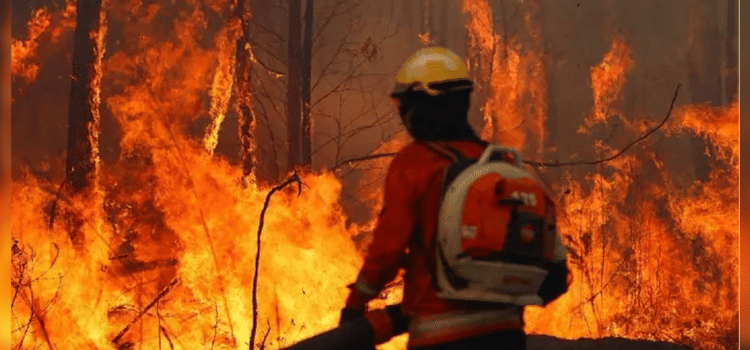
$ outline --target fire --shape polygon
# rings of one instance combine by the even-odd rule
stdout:
[[[39,46],[38,40],[51,24],[51,16],[45,8],[35,10],[32,14],[32,18],[27,25],[28,31],[28,39],[24,41],[15,39],[12,40],[11,49],[11,74],[14,76],[19,76],[29,82],[34,82],[39,69],[38,63],[28,62],[34,57]]]
[[[17,242],[13,260],[17,297],[13,304],[13,344],[24,349],[47,343],[68,348],[125,348],[133,344],[145,349],[171,345],[187,348],[210,346],[227,349],[247,348],[253,313],[251,302],[256,236],[260,211],[268,189],[255,184],[240,186],[241,170],[224,159],[207,154],[202,144],[185,133],[185,127],[204,110],[201,94],[206,91],[217,60],[213,51],[198,44],[207,22],[199,4],[182,9],[173,26],[176,39],[145,35],[134,48],[110,53],[103,61],[103,85],[113,84],[121,87],[101,97],[122,127],[122,158],[115,167],[102,167],[99,185],[103,205],[63,196],[57,202],[57,216],[63,211],[76,212],[82,221],[83,250],[72,246],[61,217],[49,229],[51,203],[55,200],[56,184],[28,175],[13,182],[14,216],[11,229]],[[361,259],[351,240],[353,232],[345,226],[345,217],[338,203],[341,185],[333,173],[303,174],[302,195],[298,197],[295,188],[279,192],[271,199],[262,236],[263,252],[259,269],[258,339],[273,349],[335,326],[347,291],[344,287],[355,278]],[[158,7],[133,8],[131,25],[148,31]]]
[[[545,309],[531,308],[527,310],[527,331],[568,338],[613,336],[674,342],[698,349],[724,349],[736,346],[737,320],[738,214],[738,111],[736,102],[727,107],[681,106],[675,110],[672,131],[689,130],[705,137],[722,151],[717,158],[720,163],[706,182],[696,182],[691,189],[679,188],[672,180],[672,173],[653,151],[642,156],[626,155],[604,164],[602,170],[579,180],[569,176],[559,187],[561,211],[558,216],[560,230],[570,248],[570,265],[576,280],[570,291]],[[620,98],[625,75],[633,66],[628,47],[618,38],[614,38],[611,49],[600,64],[592,69],[593,109],[586,124],[607,122],[607,116],[617,112],[610,106]],[[625,125],[631,134],[638,135],[641,130],[626,120]],[[613,147],[598,140],[596,148],[612,151]]]
[[[48,40],[45,34],[49,35],[49,39],[53,43],[59,43],[63,33],[70,32],[75,28],[75,17],[76,9],[74,1],[68,0],[63,11],[51,12],[45,8],[40,8],[32,11],[31,18],[27,24],[27,28],[28,32],[26,40],[13,39],[11,43],[11,72],[12,76],[17,76],[30,83],[35,80],[39,70],[39,65],[37,56],[40,45]]]
[[[581,178],[567,177],[556,185],[560,207],[559,228],[570,248],[570,266],[576,279],[569,292],[546,308],[527,308],[527,331],[567,338],[614,336],[675,342],[692,346],[697,349],[720,349],[737,345],[733,336],[737,328],[737,181],[738,113],[736,103],[728,107],[686,106],[677,108],[672,119],[680,125],[670,132],[689,130],[705,137],[721,150],[718,159],[729,168],[716,168],[709,180],[686,190],[672,183],[670,172],[652,151],[641,157],[625,155],[605,164],[600,171]],[[489,77],[490,91],[484,106],[484,137],[532,152],[525,143],[533,133],[543,134],[544,108],[520,114],[516,104],[520,93],[537,91],[534,105],[544,106],[544,62],[529,49],[522,55],[517,42],[506,46],[493,27],[491,8],[486,1],[463,1],[463,10],[469,14],[470,67],[478,77]],[[590,69],[594,107],[579,131],[585,134],[595,123],[607,123],[609,115],[618,117],[635,139],[643,131],[616,109],[628,74],[634,67],[631,50],[622,37],[616,37],[600,63]],[[537,67],[538,84],[524,75],[520,67]],[[594,144],[599,152],[615,152],[617,147],[598,140]],[[523,117],[538,121],[533,127],[523,123]],[[660,177],[646,175],[655,168]],[[533,28],[527,13],[526,28]],[[503,122],[499,124],[495,116],[503,116]]]
[[[727,107],[716,107],[708,105],[702,105],[684,106],[676,111],[680,124],[678,124],[679,129],[686,129],[710,139],[713,144],[720,148],[723,152],[719,154],[720,158],[732,161],[736,168],[736,162],[739,158],[739,120],[737,117],[739,113],[738,101],[735,101]]]
[[[488,96],[483,107],[484,126],[481,133],[482,138],[521,149],[528,146],[528,151],[538,155],[542,152],[544,144],[544,122],[546,118],[546,70],[538,27],[530,17],[535,10],[531,4],[524,14],[523,27],[528,38],[524,39],[517,34],[511,35],[503,35],[493,28],[492,9],[486,0],[479,1],[465,0],[462,4],[462,11],[468,15],[466,26],[469,33],[470,51],[469,65],[481,86],[483,81],[488,85]]]
[[[57,43],[61,37],[63,33],[74,30],[76,25],[76,2],[73,0],[67,0],[65,7],[61,14],[60,24],[56,26],[53,26],[50,30],[52,41]]]
[[[215,148],[221,119],[227,112],[234,75],[234,41],[239,34],[238,22],[230,22],[206,45],[212,15],[225,13],[226,2],[216,0],[205,6],[197,2],[143,5],[138,1],[112,1],[113,12],[125,17],[123,33],[144,33],[125,37],[129,44],[101,58],[101,100],[120,125],[122,157],[116,165],[102,166],[93,197],[71,197],[58,193],[59,183],[28,174],[13,181],[12,342],[19,349],[46,347],[121,349],[169,347],[231,349],[247,348],[254,309],[251,301],[259,216],[269,187],[240,181],[243,168],[209,152]],[[570,249],[570,266],[576,278],[568,293],[547,307],[527,309],[527,331],[568,338],[613,336],[670,341],[703,349],[732,348],[737,328],[737,266],[738,106],[677,106],[666,135],[688,131],[706,138],[717,149],[716,166],[708,180],[682,189],[671,180],[673,173],[653,151],[633,151],[600,166],[599,171],[583,177],[566,176],[554,186],[560,206],[559,226]],[[355,279],[367,244],[357,245],[350,239],[374,224],[349,225],[340,204],[341,181],[333,172],[302,173],[302,193],[291,187],[274,194],[266,213],[259,270],[258,340],[273,350],[335,326],[347,292],[344,286]],[[471,49],[469,65],[474,75],[486,77],[488,96],[484,106],[484,136],[537,154],[543,149],[546,71],[539,33],[527,10],[523,21],[528,41],[499,35],[492,23],[492,10],[487,1],[463,1]],[[584,124],[606,123],[610,114],[625,119],[615,108],[628,72],[635,66],[626,42],[617,37],[599,65],[591,69],[593,108]],[[38,10],[29,25],[29,39],[13,41],[13,74],[32,82],[39,67],[31,63],[44,32],[56,33],[70,22],[56,22],[46,10]],[[379,158],[367,179],[373,186],[361,185],[360,199],[370,203],[375,218],[382,198],[382,178],[391,159]],[[187,133],[192,122],[208,114],[214,121],[205,139]],[[375,153],[396,152],[406,144],[409,136],[403,133],[378,148]],[[399,302],[401,290],[397,282],[372,307]],[[169,36],[154,22],[169,10],[176,12]],[[67,229],[70,220],[79,220],[82,245],[73,245]],[[401,336],[380,348],[404,349],[407,336]],[[62,17],[70,19],[75,9],[69,1]],[[641,131],[626,121],[625,131],[637,136]],[[599,140],[600,149],[618,149]]]
[[[670,173],[652,153],[649,157],[660,176],[654,180],[643,174],[644,160],[629,155],[607,164],[606,168],[611,175],[593,174],[582,180],[569,178],[566,185],[568,193],[561,198],[560,228],[571,248],[570,261],[576,281],[570,291],[545,309],[528,309],[528,331],[569,338],[614,336],[675,342],[699,349],[723,349],[736,346],[737,320],[738,213],[737,178],[736,158],[723,160],[729,167],[715,169],[707,183],[695,183],[694,188],[682,189],[672,183]],[[729,120],[737,119],[736,109],[720,108],[713,112]]]
[[[586,120],[586,126],[590,127],[596,123],[606,123],[607,119],[610,115],[615,115],[621,117],[623,115],[612,108],[612,104],[622,98],[622,89],[626,80],[626,74],[630,72],[633,68],[634,64],[631,54],[631,50],[622,37],[617,37],[612,40],[610,49],[605,55],[602,61],[596,66],[591,68],[591,82],[594,96],[593,107],[593,111]],[[580,132],[585,132],[585,129],[581,129]]]
[[[209,113],[212,118],[212,122],[207,129],[204,141],[204,146],[210,154],[213,154],[215,148],[218,143],[218,135],[221,124],[224,120],[232,93],[232,88],[235,66],[235,54],[236,42],[241,32],[241,23],[239,18],[232,18],[226,26],[217,34],[216,39],[218,45],[217,49],[219,53],[219,65],[216,71],[210,93],[212,100],[211,107]]]

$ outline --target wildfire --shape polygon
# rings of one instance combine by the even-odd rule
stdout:
[[[44,35],[47,32],[52,43],[59,43],[59,40],[63,33],[72,31],[75,27],[75,12],[76,14],[75,2],[67,0],[65,9],[58,12],[51,12],[45,8],[40,8],[33,11],[31,18],[27,24],[27,28],[28,32],[26,40],[13,39],[11,43],[11,72],[12,76],[18,76],[30,83],[35,80],[39,70],[39,63],[35,61],[40,44],[46,42]]]
[[[493,28],[492,9],[486,0],[478,1],[466,0],[462,2],[462,11],[468,15],[466,26],[469,33],[470,51],[469,65],[479,86],[488,85],[488,95],[483,107],[484,126],[481,135],[484,139],[502,143],[520,149],[524,149],[534,154],[541,154],[544,146],[544,122],[546,118],[546,68],[541,48],[541,39],[538,27],[531,18],[534,8],[529,8],[524,15],[524,29],[527,36],[525,40],[518,35],[504,36]]]
[[[672,183],[672,171],[651,151],[642,156],[623,156],[605,164],[603,169],[582,179],[568,177],[558,188],[562,211],[558,217],[560,230],[570,248],[570,264],[576,281],[568,293],[544,309],[532,308],[527,309],[528,331],[568,338],[613,336],[674,342],[700,349],[723,349],[736,347],[737,320],[738,182],[737,152],[738,112],[736,102],[729,107],[685,106],[678,108],[673,117],[678,126],[671,129],[687,129],[704,136],[723,152],[717,157],[721,164],[713,170],[709,180],[685,190]],[[607,122],[607,115],[616,114],[622,119],[626,118],[610,106],[621,97],[625,73],[633,67],[629,49],[620,38],[614,38],[611,49],[600,64],[592,69],[593,111],[586,121],[587,125]],[[625,126],[633,136],[641,130],[626,120]],[[613,149],[611,145],[598,141],[597,149]]]
[[[38,40],[51,24],[51,16],[46,9],[42,8],[34,11],[31,19],[27,25],[28,31],[28,39],[25,41],[13,39],[11,46],[11,74],[14,76],[20,76],[28,82],[34,81],[38,72],[39,67],[37,63],[29,62],[30,59],[34,57],[39,46]]]
[[[680,129],[686,129],[710,139],[712,143],[720,148],[723,152],[718,155],[722,158],[734,163],[736,169],[736,162],[739,158],[739,120],[737,117],[739,113],[738,101],[735,101],[727,107],[716,107],[708,105],[704,105],[684,106],[676,111]]]
[[[221,124],[225,117],[232,92],[232,88],[235,66],[235,55],[236,41],[241,32],[241,23],[239,18],[233,18],[216,36],[219,55],[219,65],[216,71],[210,93],[212,100],[211,107],[209,113],[212,118],[212,122],[207,129],[204,140],[204,144],[209,154],[213,154],[215,148],[218,143],[218,135]]]
[[[622,89],[625,83],[626,74],[632,70],[634,64],[631,54],[631,50],[622,37],[617,37],[612,40],[610,49],[605,55],[602,61],[596,66],[591,68],[591,79],[592,89],[594,96],[593,107],[593,111],[586,120],[586,126],[589,127],[596,123],[606,123],[607,118],[611,115],[623,116],[618,112],[612,108],[612,104],[622,98]],[[585,129],[580,129],[581,134],[587,131]]]
[[[198,1],[142,5],[140,1],[112,1],[113,11],[124,18],[109,18],[121,26],[129,45],[101,56],[101,100],[120,125],[122,155],[117,164],[100,168],[95,201],[58,192],[60,180],[51,181],[28,174],[13,181],[12,342],[19,349],[46,347],[121,349],[192,348],[247,349],[254,310],[251,301],[259,216],[269,189],[254,182],[242,183],[243,168],[211,153],[217,144],[219,127],[228,107],[234,76],[235,41],[240,34],[239,21],[230,21],[206,44],[211,17],[225,13],[225,0],[202,4]],[[569,292],[548,307],[527,309],[527,331],[568,338],[613,336],[670,341],[703,349],[724,349],[736,345],[737,321],[738,103],[725,107],[677,106],[668,133],[689,131],[705,137],[718,151],[715,167],[708,180],[682,189],[671,180],[673,173],[652,151],[633,151],[601,165],[599,172],[580,177],[567,176],[554,186],[560,206],[559,226],[570,249],[570,266],[576,279]],[[275,193],[265,215],[259,271],[258,339],[272,350],[334,327],[348,290],[344,286],[353,281],[362,262],[362,250],[350,239],[374,224],[349,225],[340,204],[341,182],[334,173],[302,173],[302,194],[294,187]],[[468,66],[486,92],[483,136],[534,153],[542,151],[546,100],[546,69],[538,30],[528,10],[523,18],[527,39],[501,36],[493,26],[492,11],[487,0],[463,1],[471,50]],[[620,114],[614,109],[633,63],[626,41],[616,37],[609,52],[591,71],[593,107],[585,126],[607,122],[607,115]],[[67,28],[76,9],[69,1],[58,26],[46,10],[35,10],[26,41],[13,41],[13,73],[32,83],[39,67],[34,62],[42,34]],[[379,158],[361,186],[360,200],[369,202],[373,219],[381,207],[382,179],[391,158]],[[190,123],[208,114],[213,120],[204,138],[188,135]],[[408,135],[402,133],[380,146],[375,153],[396,152],[408,142]],[[371,308],[399,302],[402,294],[397,282]],[[397,337],[380,349],[405,349],[406,336]],[[67,227],[80,225],[79,244],[73,244]],[[163,34],[165,13],[174,14],[170,35]],[[641,130],[625,122],[625,132],[638,135]],[[599,140],[600,148],[618,148]]]
[[[105,84],[120,85],[119,92],[103,96],[106,106],[120,123],[122,156],[116,167],[102,168],[99,183],[104,203],[100,207],[80,198],[58,198],[56,212],[76,212],[82,223],[82,250],[71,245],[62,217],[49,229],[51,203],[55,201],[56,185],[29,175],[13,183],[14,216],[11,229],[17,242],[13,259],[17,296],[13,303],[13,343],[25,350],[46,343],[69,348],[126,348],[134,344],[145,349],[171,346],[193,348],[208,346],[227,349],[247,348],[253,313],[251,301],[256,237],[259,215],[267,190],[254,184],[245,188],[238,183],[242,171],[222,158],[207,154],[202,144],[185,133],[184,128],[205,109],[201,101],[216,62],[214,52],[197,44],[208,23],[198,4],[182,9],[174,22],[175,40],[153,36],[138,41],[135,49],[112,52],[103,62]],[[272,349],[334,327],[347,291],[343,286],[354,280],[360,260],[338,203],[341,186],[334,174],[303,174],[303,194],[298,197],[295,190],[283,191],[273,196],[265,220],[262,242],[264,250],[259,268],[259,339]],[[137,26],[146,31],[153,29],[154,7],[140,7],[130,12],[134,19],[126,25]]]
[[[73,0],[67,0],[66,3],[65,9],[62,11],[61,16],[60,24],[50,29],[52,41],[54,42],[58,42],[63,33],[67,31],[71,31],[75,29],[76,23],[76,2]]]

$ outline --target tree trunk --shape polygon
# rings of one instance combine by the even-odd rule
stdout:
[[[736,50],[738,43],[738,33],[735,25],[737,10],[737,0],[728,0],[727,23],[726,52],[727,56],[726,61],[726,90],[725,92],[727,101],[731,102],[737,99],[738,85],[738,56]]]
[[[423,10],[422,12],[423,16],[423,20],[421,34],[427,34],[429,38],[432,36],[431,29],[431,0],[423,0]]]
[[[437,6],[441,9],[440,14],[441,14],[440,19],[438,25],[440,29],[439,30],[437,41],[438,45],[445,47],[449,46],[448,45],[448,35],[449,9],[451,4],[447,2],[438,2]]]
[[[301,164],[301,77],[300,67],[302,62],[300,42],[301,40],[300,1],[296,0],[289,0],[288,28],[288,58],[287,62],[288,70],[287,109],[288,139],[289,146],[288,161],[288,168],[291,169]]]
[[[99,114],[100,97],[101,64],[104,48],[104,21],[103,0],[78,0],[77,5],[76,24],[72,63],[72,78],[68,120],[67,166],[66,171],[72,193],[80,193],[94,185],[98,163]]]
[[[306,0],[306,5],[304,21],[305,26],[302,47],[301,81],[302,113],[301,159],[302,165],[310,167],[312,166],[311,152],[312,142],[311,113],[311,70],[312,48],[312,38],[314,14],[314,5],[313,0]]]
[[[249,51],[250,33],[249,29],[250,9],[246,5],[246,0],[238,0],[233,17],[240,19],[242,28],[242,34],[238,39],[236,45],[236,81],[235,85],[236,107],[238,118],[238,127],[240,146],[240,162],[243,173],[243,178],[251,177],[254,173],[256,160],[254,155],[255,147],[255,128],[256,122],[254,113],[252,108],[251,79],[252,62]]]

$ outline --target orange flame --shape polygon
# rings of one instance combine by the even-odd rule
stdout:
[[[712,143],[725,152],[718,155],[723,159],[738,160],[739,158],[739,113],[738,101],[735,101],[728,106],[724,107],[716,107],[708,105],[701,105],[685,106],[678,109],[675,114],[678,121],[679,128],[690,130],[697,134],[710,139]]]
[[[738,111],[736,102],[729,107],[685,106],[677,108],[674,119],[680,124],[672,130],[688,129],[704,136],[723,151],[716,159],[729,166],[714,169],[708,181],[685,191],[673,183],[671,173],[652,151],[643,159],[625,155],[605,164],[605,171],[579,180],[569,177],[563,187],[559,226],[570,249],[570,265],[576,280],[569,292],[547,307],[527,309],[527,330],[532,333],[544,333],[566,338],[613,336],[674,342],[698,349],[723,349],[737,342],[732,336],[737,331],[737,298],[738,180],[737,154]],[[633,67],[629,49],[621,39],[614,39],[612,48],[599,65],[592,69],[592,87],[595,97],[594,109],[586,121],[587,126],[607,122],[607,115],[616,114],[625,117],[610,106],[620,98],[625,73]],[[654,178],[644,171],[649,161],[659,176]],[[625,119],[631,133],[641,132]],[[610,148],[599,140],[597,148]]]
[[[219,65],[216,71],[211,89],[210,95],[212,99],[211,107],[209,113],[212,118],[211,124],[207,127],[206,134],[204,138],[204,146],[209,154],[213,154],[215,148],[218,143],[218,135],[221,124],[224,120],[232,92],[232,88],[235,66],[235,54],[236,42],[241,32],[241,23],[239,18],[232,18],[227,24],[217,35],[217,50],[219,53]]]
[[[14,76],[19,76],[28,82],[33,82],[38,74],[39,67],[37,63],[29,62],[36,54],[39,44],[38,40],[41,36],[48,28],[51,22],[51,16],[45,8],[41,8],[33,11],[32,18],[27,25],[28,31],[28,39],[24,41],[13,39],[11,46],[11,74]]]
[[[221,69],[234,66],[220,60],[217,71],[215,55],[227,58],[219,42],[226,36],[216,36],[214,48],[206,49],[199,43],[209,24],[197,1],[179,4],[172,38],[160,39],[152,22],[165,8],[155,4],[142,8],[135,0],[124,14],[133,18],[128,24],[144,32],[132,52],[115,51],[103,60],[103,83],[116,85],[118,93],[104,96],[107,106],[121,126],[123,157],[116,166],[102,167],[95,203],[56,195],[57,184],[28,174],[12,183],[13,268],[12,341],[16,348],[111,348],[116,335],[123,334],[119,345],[138,344],[145,349],[167,347],[232,349],[247,348],[253,310],[250,301],[259,214],[268,189],[253,183],[245,187],[237,182],[243,169],[205,152],[205,143],[186,134],[187,124],[206,113],[202,95],[212,90],[211,117],[227,109],[220,104],[233,75]],[[625,155],[602,166],[603,171],[580,178],[568,177],[558,184],[560,208],[559,226],[570,249],[570,265],[576,280],[568,293],[547,307],[527,309],[527,331],[566,338],[614,336],[672,341],[702,349],[722,349],[735,343],[737,306],[737,265],[738,105],[728,107],[682,106],[675,111],[677,125],[669,132],[694,131],[722,150],[709,180],[685,190],[672,183],[670,171],[653,152]],[[363,259],[350,238],[373,224],[348,226],[340,203],[341,182],[334,174],[302,174],[305,185],[301,197],[294,188],[279,192],[272,198],[265,220],[259,280],[259,340],[268,334],[265,344],[272,350],[335,326],[347,291],[343,286],[352,282]],[[542,135],[545,102],[544,65],[536,42],[523,50],[511,41],[503,43],[493,29],[488,1],[463,1],[473,50],[469,62],[474,74],[486,74],[491,94],[485,105],[485,133],[536,152],[529,135]],[[590,123],[607,122],[599,116],[611,114],[631,62],[628,49],[615,42],[610,54],[591,72],[595,101]],[[85,243],[82,250],[73,249],[65,224],[49,225],[51,204],[78,214]],[[390,160],[383,157],[367,178],[375,184],[360,197],[371,200],[375,218],[382,195],[382,177]],[[409,139],[404,133],[378,148],[376,153],[398,151]],[[397,285],[371,307],[399,302],[402,293]],[[400,336],[380,349],[404,349],[407,336]],[[216,0],[207,7],[219,13],[224,2]],[[534,26],[527,15],[526,26],[531,34]],[[521,125],[516,131],[506,125]],[[498,48],[508,49],[501,57]]]
[[[76,23],[76,2],[73,0],[67,0],[65,8],[61,15],[61,24],[51,29],[51,37],[53,42],[58,42],[63,33],[67,31],[71,31],[75,29]]]
[[[606,53],[602,61],[596,66],[591,68],[591,82],[594,96],[593,107],[593,111],[586,120],[586,126],[589,127],[596,123],[605,123],[609,115],[616,115],[621,117],[622,114],[612,108],[612,104],[622,98],[622,89],[626,80],[626,74],[630,72],[633,68],[634,64],[631,54],[631,50],[622,37],[617,37],[613,39],[610,50]]]
[[[11,43],[11,72],[12,76],[17,76],[29,83],[33,82],[38,74],[40,64],[35,61],[40,44],[46,42],[44,34],[49,31],[49,38],[52,43],[58,43],[63,33],[72,31],[75,27],[75,19],[76,7],[74,1],[70,0],[66,2],[64,10],[57,12],[51,12],[45,8],[40,8],[32,11],[32,17],[27,24],[28,36],[26,40],[13,39]]]
[[[202,97],[215,60],[213,50],[205,50],[197,43],[208,24],[197,3],[174,22],[176,41],[145,37],[133,55],[119,50],[105,59],[108,83],[125,84],[118,94],[106,96],[107,106],[121,125],[123,157],[116,167],[103,169],[99,184],[104,203],[99,205],[62,197],[56,205],[79,214],[82,221],[86,247],[82,252],[73,250],[63,224],[47,229],[48,218],[44,211],[54,199],[54,184],[29,176],[13,183],[14,218],[11,226],[18,243],[14,263],[19,296],[13,306],[13,343],[25,349],[46,343],[73,348],[111,348],[111,343],[175,277],[179,281],[120,338],[120,344],[137,343],[144,348],[173,345],[191,348],[206,346],[229,349],[246,348],[253,312],[250,302],[258,218],[267,190],[252,184],[246,188],[237,182],[242,170],[206,153],[201,143],[184,134],[184,126],[202,113]],[[354,279],[361,259],[351,240],[352,233],[338,204],[341,184],[332,173],[302,175],[305,186],[300,197],[292,190],[275,194],[265,218],[259,288],[259,340],[269,331],[266,346],[275,348],[334,327],[347,290],[342,287]],[[147,31],[154,17],[138,15],[160,10],[152,7],[135,10],[133,24]]]
[[[487,0],[474,1],[464,0],[461,10],[469,15],[466,24],[470,42],[470,68],[478,79],[477,84],[481,86],[484,79],[489,86],[488,98],[484,103],[484,126],[481,135],[484,139],[502,143],[523,150],[527,143],[527,136],[533,136],[529,151],[538,154],[544,150],[544,122],[546,118],[546,68],[544,63],[538,26],[531,19],[531,14],[535,9],[530,7],[524,15],[524,28],[531,39],[529,44],[524,45],[516,35],[503,37],[494,28],[492,18],[492,10]]]

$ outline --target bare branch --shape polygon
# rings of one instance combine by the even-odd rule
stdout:
[[[541,167],[571,166],[576,165],[594,165],[607,162],[615,159],[625,153],[630,148],[636,144],[644,140],[664,125],[668,120],[671,115],[672,110],[680,88],[681,84],[678,84],[676,88],[667,113],[663,120],[653,128],[646,133],[630,143],[618,152],[611,156],[597,160],[591,161],[582,161],[558,162],[550,162],[526,161],[524,163],[534,166]]]
[[[332,170],[336,170],[341,167],[348,164],[353,163],[372,160],[381,158],[385,158],[394,156],[398,153],[393,152],[391,153],[385,153],[373,154],[366,156],[359,157],[353,158],[343,161],[332,168]]]
[[[627,145],[618,152],[611,156],[597,160],[589,161],[550,162],[540,162],[532,160],[524,160],[525,164],[538,167],[552,167],[563,166],[586,165],[594,165],[611,161],[617,158],[623,154],[634,145],[644,140],[664,125],[668,120],[671,115],[672,110],[680,88],[681,84],[678,84],[670,104],[669,110],[663,120],[653,128],[638,138]],[[353,158],[343,161],[335,166],[334,170],[348,164],[394,156],[398,153],[389,153],[371,154],[371,155]]]
[[[259,273],[259,267],[261,252],[261,237],[266,211],[270,203],[271,196],[276,192],[284,188],[293,183],[298,183],[298,195],[301,195],[302,187],[303,183],[297,174],[293,173],[286,181],[272,188],[270,192],[267,195],[262,209],[260,215],[256,244],[256,252],[253,282],[252,298],[253,318],[249,345],[251,350],[255,347],[255,341],[257,329],[257,317],[258,313],[257,294],[257,285]]]

